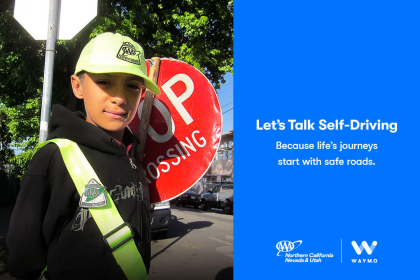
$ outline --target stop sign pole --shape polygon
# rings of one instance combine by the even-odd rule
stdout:
[[[48,30],[46,44],[45,64],[44,71],[43,90],[42,99],[41,116],[40,125],[39,144],[43,143],[47,139],[48,133],[48,125],[50,117],[51,101],[52,92],[53,76],[54,66],[55,50],[55,46],[57,37],[58,23],[58,18],[60,7],[60,0],[50,0],[49,11]]]
[[[137,155],[140,163],[143,163],[143,159],[145,150],[145,147],[147,139],[148,129],[150,121],[152,106],[155,95],[151,90],[147,90],[145,94],[144,102],[138,134],[139,144],[137,148]],[[153,57],[150,62],[149,74],[148,77],[157,85],[157,80],[159,75],[160,59],[159,57]]]

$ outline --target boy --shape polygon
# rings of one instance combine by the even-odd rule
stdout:
[[[137,138],[126,128],[136,114],[144,86],[159,95],[159,88],[148,78],[143,49],[136,42],[120,34],[104,33],[91,40],[82,51],[76,67],[75,75],[71,76],[71,84],[76,97],[85,101],[86,117],[81,112],[73,113],[61,105],[54,106],[50,122],[48,139],[63,138],[76,142],[113,201],[122,219],[130,224],[135,243],[148,272],[150,264],[150,214],[149,193],[144,173],[140,165],[136,166],[133,161],[136,156]],[[8,263],[8,268],[11,275],[20,279],[36,279],[47,265],[47,273],[50,279],[126,279],[126,274],[117,263],[109,245],[104,242],[103,237],[88,207],[80,207],[81,199],[57,145],[49,142],[35,154],[21,182],[21,190],[12,217],[7,238],[7,243],[10,253]]]

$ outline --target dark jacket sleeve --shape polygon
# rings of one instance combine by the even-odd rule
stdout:
[[[12,216],[6,240],[9,251],[8,268],[10,275],[20,279],[37,279],[46,265],[47,253],[47,247],[45,238],[42,231],[44,218],[48,207],[51,191],[48,178],[49,166],[54,155],[58,149],[56,145],[52,144],[47,144],[36,153],[30,163],[28,169],[21,180],[20,191]]]

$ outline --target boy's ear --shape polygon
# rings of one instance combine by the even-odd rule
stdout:
[[[71,78],[71,83],[74,95],[79,99],[83,99],[83,84],[79,77],[75,75],[72,75]]]

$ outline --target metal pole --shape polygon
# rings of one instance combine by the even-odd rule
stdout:
[[[40,144],[46,140],[48,135],[48,124],[50,116],[52,91],[54,63],[55,49],[55,45],[57,37],[58,22],[58,18],[60,6],[60,0],[50,0],[49,12],[48,31],[46,45],[45,62],[44,73],[43,90],[42,101],[41,114],[40,127],[39,142]]]

